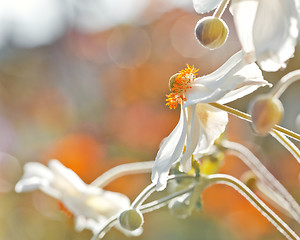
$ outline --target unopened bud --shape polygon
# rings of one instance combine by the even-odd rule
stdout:
[[[220,47],[224,44],[227,39],[228,33],[229,31],[227,26],[225,22],[221,19],[214,17],[205,17],[198,21],[195,28],[195,33],[196,37],[200,43],[202,45],[207,48],[211,49],[215,49]]]
[[[182,198],[179,198],[171,200],[168,206],[169,209],[171,214],[179,218],[183,218],[182,219],[186,218],[190,215],[189,206]]]
[[[124,228],[128,230],[133,231],[141,227],[144,221],[142,213],[139,210],[135,209],[128,209],[130,210],[126,210],[120,214],[119,219],[120,225]]]
[[[249,189],[253,191],[256,187],[257,180],[257,176],[251,171],[249,171],[245,172],[241,177],[241,180]]]
[[[282,104],[279,99],[270,95],[261,95],[256,98],[253,101],[250,105],[249,111],[251,115],[252,121],[252,126],[255,132],[261,135],[264,135],[270,132],[275,126],[277,124],[280,122],[284,111]]]

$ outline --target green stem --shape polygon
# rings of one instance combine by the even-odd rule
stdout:
[[[281,144],[294,156],[299,163],[300,163],[300,151],[286,136],[279,132],[275,130],[274,129],[271,133],[272,136]]]
[[[152,183],[146,187],[136,198],[131,205],[132,208],[139,208],[148,197],[155,191],[156,185],[157,184]],[[192,176],[183,174],[181,175],[171,175],[169,176],[167,181],[168,181],[176,179],[195,178],[196,177]]]
[[[151,208],[156,209],[155,206],[159,205],[183,194],[193,190],[193,187],[191,187],[173,194],[164,198],[159,201],[155,201],[144,206],[142,206],[143,202],[155,191],[156,184],[151,183],[153,184],[148,185],[137,197],[131,205],[131,208],[135,208],[140,209],[146,212]],[[108,220],[106,224],[101,228],[99,232],[94,235],[91,240],[95,240],[99,237],[101,239],[109,229],[109,228],[113,226],[118,219],[119,215],[118,216],[114,216]],[[196,177],[188,175],[181,174],[183,175],[172,175],[168,177],[168,181],[176,179],[185,179],[187,178],[192,179]]]
[[[247,121],[252,122],[251,117],[250,115],[235,109],[225,105],[223,105],[216,103],[210,103],[210,105],[217,108],[227,112],[235,116]],[[292,131],[282,127],[278,125],[275,125],[275,127],[273,129],[286,135],[300,142],[300,135]]]
[[[282,77],[278,83],[272,89],[270,93],[273,97],[279,98],[289,85],[295,82],[296,81],[300,80],[300,70],[296,70],[289,73]]]
[[[228,3],[229,3],[230,0],[223,0],[219,5],[215,11],[213,15],[213,17],[217,18],[221,18],[226,8]]]
[[[109,219],[108,220],[105,225],[101,228],[99,232],[92,236],[91,240],[96,240],[98,238],[100,239],[104,237],[105,233],[109,230],[118,219],[119,215],[117,216],[115,216]]]
[[[294,219],[300,224],[300,207],[288,191],[282,185],[268,170],[254,154],[247,148],[241,144],[233,142],[227,140],[223,140],[221,144],[225,148],[229,151],[229,153],[234,155],[241,159],[253,172],[257,176],[261,183],[269,188],[272,193],[272,195],[276,198],[276,202],[287,211],[289,215],[293,216]]]
[[[91,185],[97,186],[99,187],[103,187],[105,186],[114,180],[125,175],[144,173],[146,173],[151,172],[154,162],[155,161],[147,161],[143,162],[139,162],[124,164],[119,165],[113,168],[112,168],[104,173],[92,182]]]
[[[139,210],[143,213],[150,212],[160,208],[164,206],[169,203],[169,201],[182,195],[193,191],[195,187],[193,186],[188,188],[187,188],[183,190],[179,191],[169,195],[158,200],[153,201],[149,203],[145,204],[141,206],[140,206]]]

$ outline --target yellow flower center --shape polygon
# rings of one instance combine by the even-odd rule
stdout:
[[[186,68],[180,71],[171,77],[169,81],[169,87],[171,92],[169,95],[165,95],[167,96],[166,102],[167,101],[166,105],[171,109],[175,109],[179,103],[180,104],[182,103],[181,102],[186,100],[185,95],[186,90],[190,88],[191,88],[190,83],[196,78],[196,74],[199,70],[200,69],[195,69],[193,65],[191,68],[188,64]]]

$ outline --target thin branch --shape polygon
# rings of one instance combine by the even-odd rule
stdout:
[[[144,162],[139,162],[123,164],[117,166],[113,168],[112,168],[104,173],[92,182],[91,185],[97,186],[99,187],[103,187],[105,186],[114,180],[118,178],[126,175],[143,173],[147,173],[151,172],[154,162],[155,161],[146,161]]]
[[[222,140],[222,146],[229,150],[229,153],[234,155],[240,158],[254,173],[262,183],[270,188],[274,196],[277,200],[279,205],[285,209],[299,224],[300,222],[300,207],[291,195],[281,184],[268,170],[261,162],[249,149],[242,145],[238,143],[233,142],[226,140]]]
[[[228,106],[216,103],[210,103],[210,105],[217,108],[227,112],[233,115],[249,122],[251,122],[251,116],[248,114],[235,109]],[[275,125],[274,130],[276,130],[300,142],[300,135],[292,131],[278,125]]]
[[[271,135],[281,144],[295,157],[299,164],[300,162],[300,151],[286,136],[279,132],[275,130],[274,129],[272,133],[271,131]]]
[[[221,18],[221,17],[223,14],[230,0],[223,0],[219,5],[215,11],[213,15],[213,17],[220,18]]]
[[[211,184],[217,183],[221,184],[225,184],[232,187],[236,190],[242,195],[257,209],[284,235],[287,239],[294,240],[298,240],[300,239],[298,235],[278,216],[261,200],[250,190],[247,186],[237,179],[231,176],[224,174],[211,174],[213,175],[208,175],[207,178]]]

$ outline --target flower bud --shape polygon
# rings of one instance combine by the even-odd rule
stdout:
[[[202,45],[207,48],[212,49],[212,50],[220,47],[224,44],[227,38],[229,30],[225,22],[221,19],[213,17],[205,17],[198,21],[195,28],[195,33],[196,37],[200,43]]]
[[[142,213],[139,210],[135,209],[129,209],[127,210],[126,210],[120,214],[119,219],[120,225],[124,228],[128,230],[133,231],[141,227],[144,221]]]
[[[249,189],[253,191],[256,187],[257,181],[257,177],[252,171],[248,171],[246,172],[241,176],[241,180]]]
[[[255,132],[261,135],[264,135],[270,132],[275,126],[275,125],[279,123],[282,117],[284,110],[282,104],[278,98],[273,97],[270,95],[261,95],[256,98],[253,101],[250,105],[249,111],[251,115],[252,121],[252,126]]]
[[[183,198],[177,198],[170,201],[170,202],[168,206],[169,209],[171,214],[179,218],[183,218],[182,219],[186,218],[190,215],[189,206],[184,200]]]

